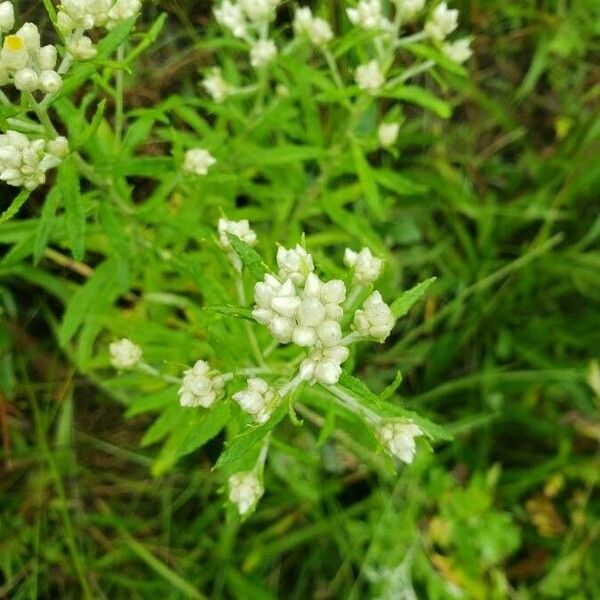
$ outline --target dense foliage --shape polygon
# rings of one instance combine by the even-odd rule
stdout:
[[[407,16],[383,1],[385,19],[352,10],[359,2],[315,1],[301,19],[288,1],[239,30],[218,9],[231,3],[164,0],[140,3],[127,0],[96,2],[91,22],[75,18],[78,1],[13,2],[16,25],[1,3],[0,120],[0,138],[0,418],[0,597],[23,598],[573,598],[600,598],[599,558],[600,376],[600,270],[598,196],[600,185],[599,47],[600,9],[594,0],[456,3],[460,25],[449,41],[437,33],[453,19],[431,3]],[[274,327],[275,312],[262,313],[255,282],[294,280],[290,332]],[[332,344],[322,342],[321,320],[300,319],[297,305],[307,300],[328,315]],[[391,308],[365,320],[365,301],[377,288]],[[345,293],[335,301],[307,291],[309,277]],[[369,248],[383,263],[363,254],[363,272],[348,249]],[[408,428],[394,445],[383,431],[389,424]],[[248,488],[233,479],[242,472],[256,477]]]

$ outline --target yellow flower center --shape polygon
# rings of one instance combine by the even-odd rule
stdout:
[[[17,35],[13,35],[6,36],[4,43],[5,48],[14,52],[19,51],[23,49],[25,45],[23,39]]]

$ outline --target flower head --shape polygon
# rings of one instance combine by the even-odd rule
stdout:
[[[349,267],[354,268],[354,281],[360,284],[367,285],[373,283],[380,276],[383,264],[383,261],[372,254],[369,248],[363,248],[360,252],[356,252],[347,247],[344,254],[344,263]]]
[[[324,20],[313,15],[309,7],[303,7],[296,10],[294,18],[293,27],[296,34],[306,36],[314,46],[323,46],[329,43],[333,38],[333,33],[330,25]]]
[[[355,75],[355,79],[360,89],[362,89],[373,95],[375,95],[385,83],[385,78],[381,71],[380,65],[377,60],[373,60],[368,63],[359,66],[356,70]]]
[[[257,475],[254,471],[236,473],[229,478],[228,483],[229,492],[228,496],[230,501],[235,504],[240,515],[246,515],[254,508],[264,493],[264,488],[262,483]]]
[[[185,370],[182,384],[178,392],[181,406],[188,407],[199,407],[210,408],[216,401],[222,397],[225,382],[223,377],[217,372],[211,370],[209,364],[202,360],[198,360],[191,369]]]
[[[217,162],[215,158],[206,149],[200,148],[195,148],[186,151],[183,166],[183,170],[188,173],[204,176],[208,173],[209,168]]]
[[[415,438],[424,434],[419,426],[409,421],[400,420],[389,422],[379,427],[377,434],[387,452],[408,464],[413,462],[416,451],[416,447]]]
[[[260,40],[252,45],[250,52],[250,59],[251,65],[255,68],[261,68],[266,66],[273,61],[273,60],[277,55],[277,48],[275,44],[272,40]]]
[[[395,320],[390,308],[383,300],[379,291],[374,291],[365,301],[361,310],[356,311],[354,318],[354,325],[358,333],[362,335],[372,337],[382,342],[389,336],[395,324]]]
[[[413,17],[423,9],[425,5],[425,0],[396,0],[397,9],[400,13],[401,17],[405,20],[409,19]]]
[[[381,29],[389,27],[390,23],[382,14],[381,0],[361,0],[355,8],[348,8],[346,12],[351,22],[361,28],[366,30]]]
[[[226,82],[223,77],[221,69],[216,67],[202,80],[202,85],[206,90],[215,102],[220,103],[224,101],[229,96],[231,92],[230,86]]]
[[[458,27],[458,10],[454,9],[449,9],[446,2],[441,2],[434,10],[428,21],[426,22],[424,30],[427,35],[431,38],[438,41],[442,41]]]
[[[122,370],[126,370],[134,368],[140,362],[142,355],[142,349],[127,338],[124,338],[109,345],[110,359],[112,365],[115,369]]]
[[[240,38],[246,37],[247,33],[247,22],[242,8],[238,5],[228,0],[224,0],[220,6],[214,10],[214,14],[217,21],[220,25],[230,30],[235,37]]]
[[[248,219],[243,219],[239,221],[231,221],[224,218],[220,218],[218,224],[219,244],[224,251],[232,251],[233,249],[231,243],[227,234],[233,234],[248,245],[251,246],[255,246],[258,240],[256,233],[250,227]]]
[[[470,46],[470,41],[468,38],[464,38],[448,43],[444,43],[442,46],[443,53],[451,60],[459,64],[467,61],[471,57],[472,53]]]
[[[400,129],[400,123],[396,122],[386,123],[384,122],[379,125],[378,130],[378,138],[381,145],[386,148],[392,146],[397,140]]]
[[[6,33],[12,30],[14,26],[15,22],[14,8],[12,2],[8,1],[3,1],[5,2],[0,3],[0,33]]]
[[[267,422],[277,405],[279,400],[279,396],[275,390],[271,388],[267,382],[260,378],[250,378],[247,382],[247,388],[233,395],[233,399],[237,402],[244,411],[250,414],[257,423],[262,424]]]
[[[257,23],[268,21],[272,19],[276,8],[279,3],[279,0],[239,0],[239,5],[247,17],[252,21]]]
[[[277,263],[279,267],[279,278],[282,280],[291,279],[295,285],[302,285],[305,281],[308,274],[314,271],[314,264],[312,256],[298,243],[295,248],[289,249],[279,246],[277,253]]]

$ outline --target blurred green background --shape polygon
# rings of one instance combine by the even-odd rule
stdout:
[[[275,454],[267,478],[268,493],[255,517],[241,528],[226,517],[211,464],[211,447],[180,462],[171,474],[155,479],[148,473],[154,449],[140,449],[139,442],[150,421],[146,416],[124,419],[122,405],[102,392],[92,379],[80,377],[56,348],[47,314],[53,307],[40,291],[33,294],[21,278],[14,284],[16,302],[3,313],[0,369],[14,371],[14,390],[0,395],[0,598],[234,598],[239,600],[362,598],[549,598],[600,599],[600,499],[597,482],[600,471],[600,113],[600,5],[597,0],[456,2],[461,10],[461,29],[474,37],[469,79],[457,85],[454,116],[448,121],[417,121],[401,140],[403,167],[422,177],[430,191],[424,198],[403,200],[399,218],[384,228],[409,272],[439,275],[439,286],[400,340],[376,355],[364,378],[377,390],[399,356],[409,366],[403,385],[414,409],[428,411],[439,423],[451,423],[456,440],[420,457],[395,478],[378,477],[356,464],[353,455],[316,460]],[[148,10],[149,19],[162,10],[169,14],[167,29],[154,49],[145,54],[126,99],[128,107],[153,105],[172,91],[197,90],[198,69],[212,61],[190,46],[208,22],[211,2],[163,1]],[[297,444],[310,446],[309,432],[296,430]],[[4,227],[0,243],[13,243],[16,233]]]

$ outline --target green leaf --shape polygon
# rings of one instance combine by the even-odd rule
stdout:
[[[85,253],[85,215],[83,207],[83,201],[80,190],[80,185],[78,173],[72,158],[62,162],[59,168],[57,184],[61,192],[64,204],[67,235],[72,254],[75,260],[82,260]]]
[[[387,400],[392,396],[403,381],[403,377],[402,372],[398,370],[391,384],[382,392],[381,397],[383,400]]]
[[[59,344],[63,347],[70,341],[86,318],[88,314],[96,315],[105,310],[124,290],[117,279],[117,265],[113,259],[109,259],[97,267],[91,277],[72,296],[67,306],[58,334]]]
[[[387,97],[405,101],[418,105],[433,112],[442,118],[446,119],[451,116],[452,110],[449,104],[428,91],[416,86],[411,86],[403,84],[392,89],[384,89],[381,95]]]
[[[185,413],[184,419],[178,419],[178,426],[173,429],[151,469],[154,476],[160,476],[172,468],[179,458],[196,450],[218,434],[228,421],[230,414],[230,405],[225,402],[220,402],[213,408],[209,410],[198,408],[178,408]]]
[[[391,308],[394,317],[397,319],[407,314],[412,307],[425,293],[437,278],[435,276],[420,283],[411,289],[405,292],[392,303]]]
[[[231,316],[248,320],[253,321],[252,313],[251,309],[245,307],[232,305],[225,305],[221,306],[207,306],[202,309],[213,312],[227,316]]]
[[[23,189],[13,200],[9,207],[0,215],[0,224],[5,222],[9,220],[14,217],[28,198],[30,194],[30,190]]]
[[[228,237],[233,248],[238,255],[242,262],[248,269],[255,279],[259,281],[263,280],[268,271],[268,267],[263,261],[261,257],[254,249],[244,242],[238,237],[228,232]]]
[[[61,197],[60,189],[55,185],[46,197],[42,209],[36,233],[34,249],[34,265],[40,261],[47,246],[49,238],[56,221],[56,213]]]
[[[427,190],[427,188],[421,184],[413,181],[407,177],[396,172],[386,169],[379,169],[374,172],[375,178],[380,185],[394,192],[398,195],[423,195]]]
[[[385,213],[374,174],[374,169],[372,169],[357,143],[352,141],[352,152],[355,166],[365,197],[366,203],[376,219],[382,221],[385,217]]]

